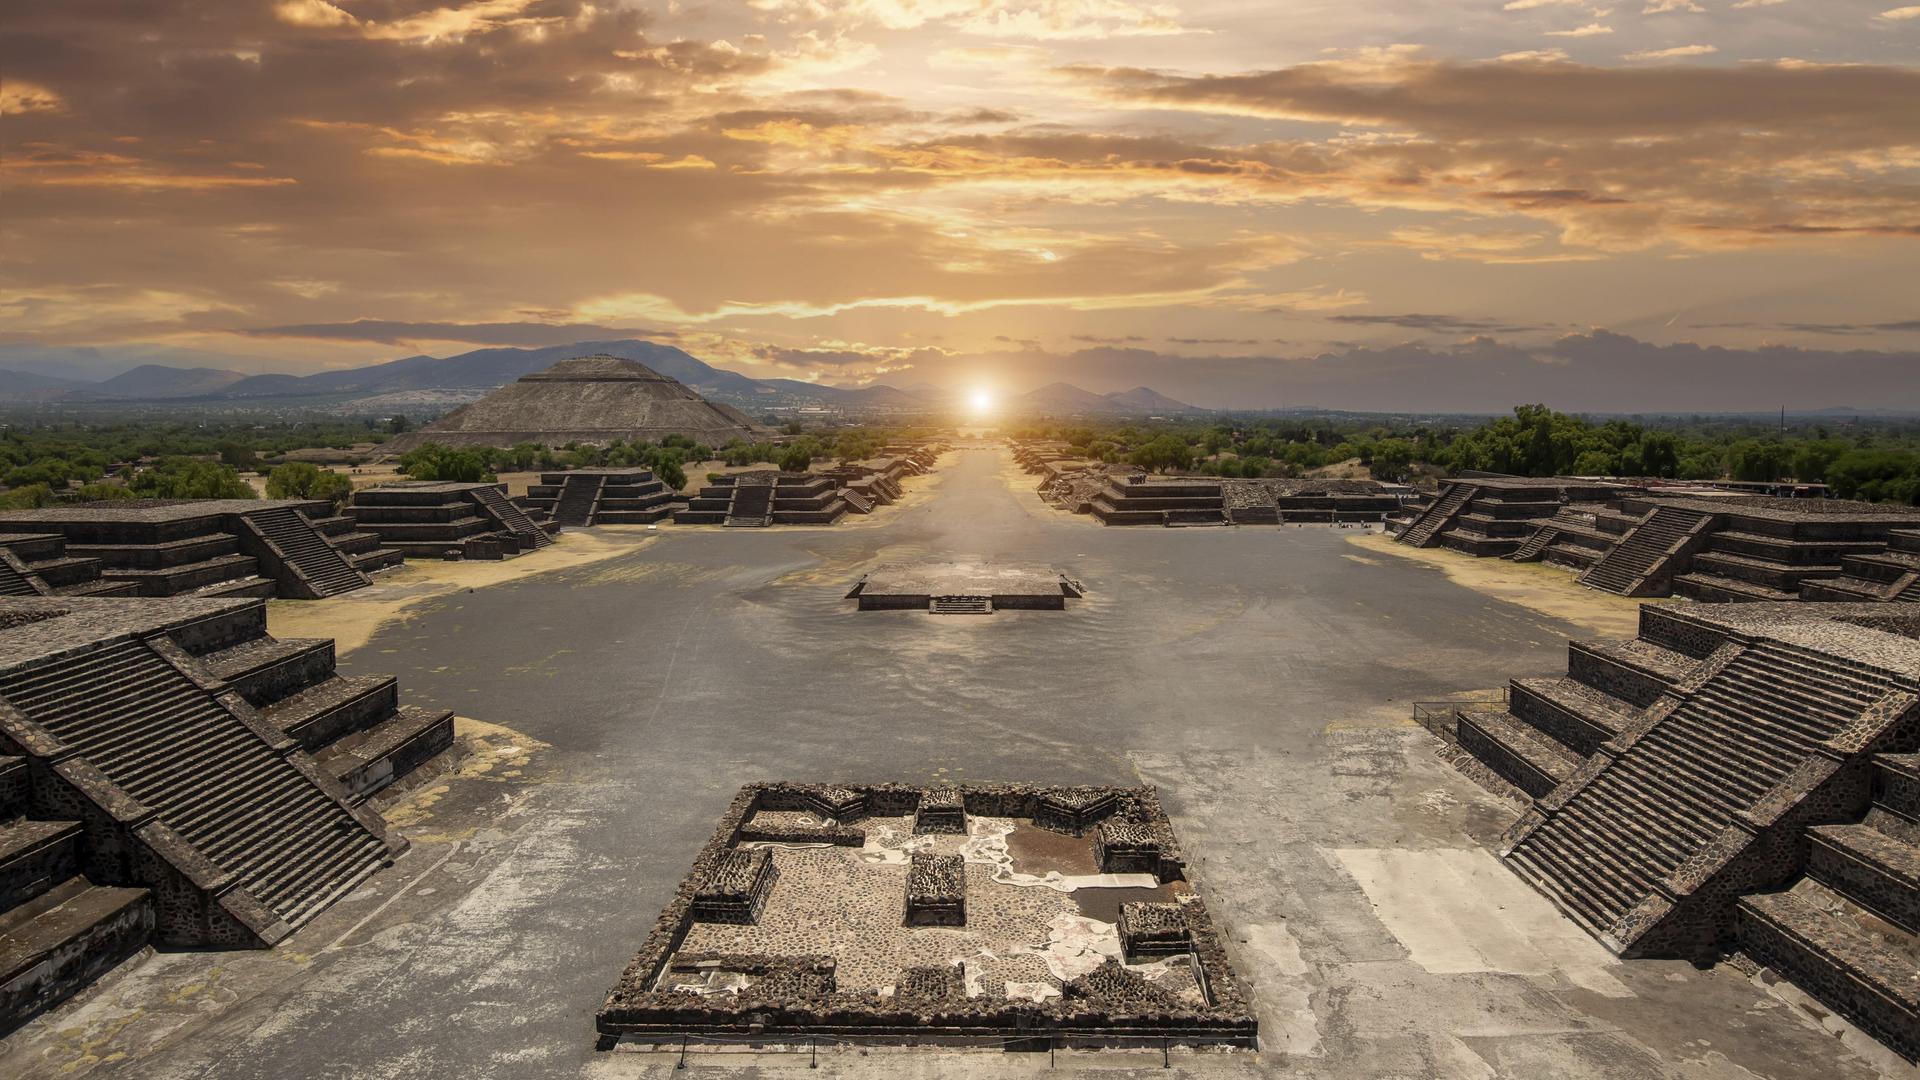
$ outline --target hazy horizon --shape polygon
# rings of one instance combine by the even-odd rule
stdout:
[[[1489,411],[1531,399],[1591,412],[1920,407],[1920,66],[1920,9],[1881,0],[1724,0],[1237,3],[1208,0],[762,0],[732,6],[528,0],[299,0],[142,6],[82,1],[21,8],[0,40],[1,185],[0,344],[27,351],[84,347],[247,371],[304,373],[483,348],[641,336],[751,377],[1021,390],[1061,380],[1101,393],[1142,385],[1204,407]]]

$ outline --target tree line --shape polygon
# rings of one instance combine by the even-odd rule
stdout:
[[[1127,463],[1158,472],[1178,471],[1230,477],[1295,477],[1341,462],[1358,461],[1377,479],[1396,481],[1480,471],[1535,477],[1560,475],[1824,483],[1839,497],[1920,505],[1920,420],[1860,420],[1839,428],[1815,420],[1773,427],[1748,419],[1677,417],[1654,420],[1580,417],[1531,403],[1493,420],[1384,421],[1377,417],[1247,418],[1208,424],[1037,424],[1015,430],[1015,437],[1062,439],[1073,453],[1111,463]]]

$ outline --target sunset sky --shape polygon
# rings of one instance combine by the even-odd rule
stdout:
[[[0,32],[0,346],[172,346],[226,367],[300,372],[479,347],[643,335],[752,376],[1025,389],[1060,377],[1100,392],[1144,383],[1205,406],[1491,407],[1551,395],[1562,408],[1657,407],[1646,381],[1679,380],[1678,408],[1838,405],[1920,407],[1920,8],[1889,0],[1341,0],[1325,2],[1198,0],[478,0],[65,0],[9,4]]]

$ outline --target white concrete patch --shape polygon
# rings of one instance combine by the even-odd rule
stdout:
[[[1055,916],[1048,924],[1048,940],[1045,947],[1037,951],[1055,978],[1063,982],[1086,975],[1097,969],[1109,959],[1124,962],[1122,947],[1115,924],[1064,913]]]
[[[1061,997],[1061,992],[1051,984],[1043,982],[1016,982],[1010,981],[1005,984],[1005,996],[1012,1000],[1026,1000],[1043,1004],[1047,999]]]
[[[1482,849],[1338,849],[1325,852],[1361,885],[1381,921],[1409,952],[1412,961],[1429,972],[1439,974],[1490,972],[1525,975],[1561,974],[1576,986],[1609,997],[1633,997],[1633,993],[1610,972],[1618,963],[1612,955]]]
[[[982,817],[968,817],[969,837],[960,850],[965,861],[992,866],[992,878],[997,883],[1023,887],[1042,887],[1069,893],[1082,888],[1155,888],[1162,883],[1152,874],[1119,874],[1063,875],[1056,871],[1035,875],[1016,872],[1006,840],[1018,824],[1013,820]]]
[[[1243,925],[1244,948],[1256,955],[1250,970],[1260,975],[1255,985],[1255,999],[1261,1006],[1261,1045],[1292,1056],[1317,1057],[1324,1053],[1317,1018],[1311,1006],[1311,988],[1304,977],[1311,971],[1289,929],[1281,923]],[[1267,978],[1269,971],[1279,978]]]

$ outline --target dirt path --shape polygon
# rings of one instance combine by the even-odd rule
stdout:
[[[575,568],[639,551],[659,537],[657,532],[621,527],[596,530],[569,530],[559,534],[554,545],[513,559],[498,561],[462,561],[414,560],[397,569],[377,575],[372,586],[329,599],[314,601],[273,601],[269,603],[269,630],[275,637],[334,638],[339,656],[365,645],[384,625],[408,618],[410,610],[421,602],[464,590],[472,590],[545,573]]]
[[[1637,632],[1640,601],[1581,587],[1569,571],[1542,563],[1515,563],[1500,559],[1476,558],[1446,549],[1420,549],[1401,544],[1387,534],[1368,533],[1349,537],[1349,543],[1369,553],[1360,559],[1380,557],[1398,558],[1430,566],[1444,573],[1452,582],[1498,600],[1519,605],[1540,614],[1574,623],[1600,637],[1633,637]]]

